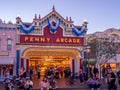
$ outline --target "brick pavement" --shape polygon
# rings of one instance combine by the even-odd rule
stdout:
[[[55,84],[59,87],[58,88],[57,90],[91,90],[84,84],[80,84],[80,83],[79,79],[77,79],[75,84],[73,85],[68,85],[64,82],[66,82],[66,79],[63,78],[55,80],[57,81],[57,84]],[[41,79],[37,80],[39,79],[34,79],[33,81],[34,83],[34,87],[33,85],[34,90],[40,90],[40,88],[41,84],[40,84],[42,77]],[[107,86],[105,82],[102,82],[102,86],[100,90],[106,90],[106,86]],[[120,90],[120,86],[119,85],[117,90]]]
[[[5,87],[3,83],[1,81],[0,83],[0,90],[5,90]]]
[[[58,88],[57,90],[91,90],[87,88],[89,87],[85,87],[87,86],[84,84],[80,84],[79,79],[75,81],[77,82],[73,85],[68,85],[64,82],[66,82],[66,79],[63,78],[56,80],[57,82],[56,86],[57,84]],[[34,87],[33,85],[34,90],[40,90],[41,84],[41,82],[42,78],[38,79],[33,79]],[[3,84],[1,82],[0,84],[0,90],[5,90],[5,88]],[[101,90],[106,90],[106,86],[103,81],[102,85],[103,83]],[[120,90],[120,86],[119,85],[118,90]]]
[[[76,85],[66,85],[65,83],[65,79],[59,79],[61,80],[56,80],[57,82],[58,89],[56,90],[91,90],[87,88],[86,89],[85,85],[82,84],[82,86],[79,82],[79,80],[76,81],[78,82],[74,84]],[[34,90],[40,90],[40,88],[41,84],[40,86],[41,79],[37,80],[39,79],[35,79],[33,80],[34,82]],[[4,84],[1,82],[0,83],[0,90],[5,90]],[[103,90],[105,90],[105,88],[100,89]],[[120,88],[118,89],[119,90],[120,90]]]
[[[56,79],[57,83],[58,84],[56,84],[59,89],[57,90],[91,90],[85,85],[87,84],[80,84],[80,83],[79,79],[77,79],[75,80],[75,84],[74,85],[70,85],[66,84],[66,79],[64,78],[60,78],[62,79]],[[40,89],[42,77],[39,79],[33,79],[34,84],[33,88],[36,90],[39,90]],[[106,88],[104,83],[103,82],[104,86],[102,84],[103,88],[102,86],[103,90],[105,90],[105,88]],[[101,90],[102,90],[102,89],[101,88]]]
[[[66,79],[62,78],[60,79],[56,79],[57,84],[56,84],[58,88],[85,88],[86,85],[82,84],[80,84],[79,80],[76,80],[74,85],[67,85],[66,83]],[[33,79],[34,84],[33,87],[35,89],[39,89],[41,85],[41,81],[42,77],[41,79]]]

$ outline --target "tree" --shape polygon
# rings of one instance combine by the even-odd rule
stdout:
[[[92,58],[96,58],[97,62],[97,64],[100,66],[98,68],[100,72],[100,79],[101,77],[101,65],[107,63],[111,58],[116,57],[117,53],[118,55],[117,49],[118,51],[118,47],[119,49],[120,47],[119,43],[116,43],[114,39],[106,38],[94,38],[92,41],[88,42],[88,45],[91,46],[91,54]]]
[[[116,56],[117,52],[117,50],[119,47],[119,46],[115,41],[114,43],[114,39],[104,38],[95,38],[89,42],[88,43],[89,46],[91,46],[91,49],[92,57],[97,59],[97,63],[103,63],[103,64],[107,62],[112,58]]]

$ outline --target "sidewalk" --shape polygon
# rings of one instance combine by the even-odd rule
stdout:
[[[59,87],[58,88],[57,90],[91,90],[88,88],[89,87],[84,84],[80,84],[80,83],[79,79],[77,79],[74,85],[67,85],[66,83],[66,79],[64,78],[59,79],[55,80],[57,81],[57,84],[55,84]],[[33,84],[33,90],[40,90],[41,84],[41,82],[42,78],[38,79],[33,79],[34,86]],[[103,83],[102,81],[102,85],[100,90],[106,90],[107,86],[104,81]],[[4,84],[1,82],[0,83],[0,90],[5,90]],[[118,87],[118,90],[120,90],[120,85],[116,87]]]
[[[85,84],[80,84],[80,83],[79,79],[77,79],[75,84],[73,85],[67,85],[66,83],[66,79],[64,78],[59,79],[55,80],[57,81],[57,84],[56,84],[58,88],[57,90],[90,90],[88,86]],[[35,79],[33,80],[34,84],[34,87],[33,85],[34,90],[40,90],[41,83],[41,79],[37,80],[39,79]],[[105,82],[101,82],[102,84],[101,89],[99,90],[106,90],[107,88],[107,84]],[[117,88],[118,86],[118,90],[120,90],[120,86],[118,84]]]
[[[77,79],[75,80],[75,84],[71,85],[66,84],[66,79],[64,78],[60,78],[62,79],[56,79],[57,84],[55,85],[61,90],[65,90],[63,89],[68,90],[66,89],[73,90],[71,89],[80,90],[78,89],[82,90],[80,89],[86,89],[87,90],[88,89],[89,90],[89,87],[85,84],[80,84],[80,83],[79,79]],[[41,83],[41,79],[35,79],[33,81],[34,83],[33,87],[35,90],[40,89]],[[105,89],[105,86],[104,87]]]
[[[1,81],[0,83],[0,90],[5,90],[5,87],[3,83]]]

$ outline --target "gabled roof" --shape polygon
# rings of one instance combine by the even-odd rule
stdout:
[[[67,21],[56,11],[54,6],[53,5],[52,11],[42,18],[41,17],[41,21],[43,21],[47,19],[49,17],[53,15],[56,15],[59,19],[60,17],[61,21],[64,21],[62,22],[67,23]],[[70,22],[69,20],[68,23]],[[72,20],[71,22],[73,22]]]
[[[58,18],[62,20],[61,21],[64,23],[68,23],[66,24],[72,23],[73,25],[73,20],[72,22],[71,16],[69,20],[68,19],[68,18],[65,19],[56,11],[54,6],[53,5],[52,11],[45,16],[41,18],[39,14],[39,18],[38,19],[36,14],[35,13],[35,17],[31,23],[31,25],[34,21],[38,21],[43,22],[48,18],[54,15]],[[16,20],[18,20],[23,23],[26,24],[24,23],[29,23],[27,22],[23,22],[20,17],[17,17]]]

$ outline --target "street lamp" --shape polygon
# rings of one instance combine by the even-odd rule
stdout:
[[[89,46],[86,47],[86,52],[89,53],[90,53],[90,51],[91,47]]]
[[[88,77],[90,77],[90,70],[89,59],[89,55],[91,47],[89,46],[87,46],[86,49],[87,56],[88,68]]]

